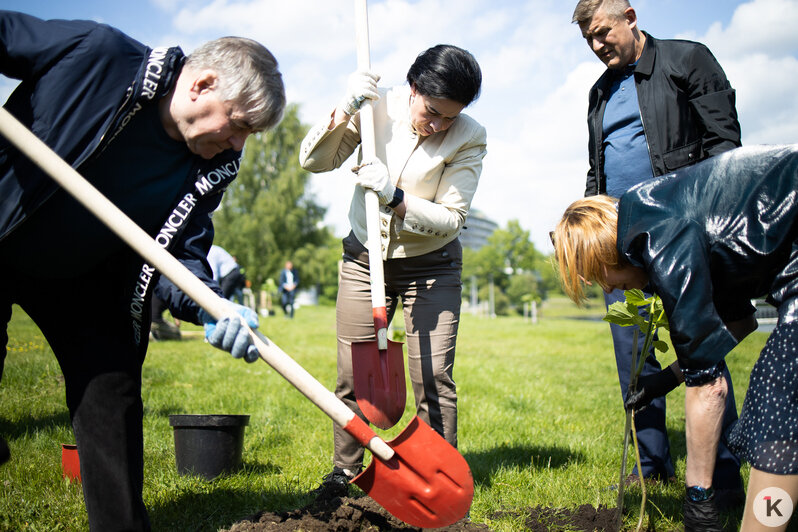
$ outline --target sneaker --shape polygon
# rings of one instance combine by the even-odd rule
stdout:
[[[312,492],[315,496],[317,502],[324,502],[329,501],[335,498],[340,498],[348,496],[349,483],[356,476],[351,471],[335,466],[332,472],[323,477],[321,485]]]
[[[713,496],[709,499],[699,502],[693,501],[685,497],[683,505],[683,519],[685,532],[724,532],[723,527],[721,526],[719,514]]]

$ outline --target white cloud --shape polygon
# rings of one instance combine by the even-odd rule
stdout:
[[[747,55],[755,53],[777,54],[784,53],[794,53],[798,47],[798,39],[796,39],[796,28],[798,24],[798,3],[794,0],[756,0],[738,6],[728,27],[724,28],[718,23],[713,24],[700,40],[709,46],[717,55],[731,57],[738,55]]]
[[[754,0],[737,7],[729,25],[725,28],[719,23],[712,24],[704,35],[695,38],[708,45],[720,62],[736,92],[738,114],[741,125],[744,144],[773,143],[798,143],[798,93],[795,89],[795,83],[798,78],[798,39],[794,30],[798,25],[798,3],[793,0]]]
[[[540,249],[550,250],[547,234],[569,202],[583,194],[587,160],[586,110],[588,89],[605,67],[591,54],[571,20],[572,2],[537,0],[496,2],[461,0],[455,10],[447,0],[388,0],[368,3],[372,68],[383,76],[381,85],[403,84],[406,71],[419,51],[443,41],[470,49],[481,63],[484,81],[481,99],[465,111],[485,125],[488,131],[488,149],[483,174],[473,205],[503,225],[510,219],[518,219]],[[343,92],[348,74],[356,68],[354,14],[351,1],[303,0],[280,2],[273,0],[151,0],[174,16],[174,26],[186,48],[218,35],[242,35],[262,41],[280,60],[290,101],[300,103],[302,120],[311,124],[328,114]],[[793,88],[798,75],[798,44],[794,28],[798,26],[798,3],[793,0],[755,0],[739,5],[726,26],[709,18],[689,20],[702,34],[680,34],[707,44],[722,64],[735,88],[745,143],[798,142],[798,92]],[[320,203],[329,206],[327,221],[340,233],[346,232],[350,184],[347,170],[316,176],[311,183]],[[668,7],[639,0],[638,11],[651,10],[655,22],[660,8],[671,14],[681,0]]]
[[[510,108],[506,111],[514,117],[515,127],[511,130],[494,134],[489,130],[489,152],[475,203],[480,210],[504,223],[510,219],[518,219],[522,226],[529,230],[532,238],[538,248],[545,251],[549,248],[548,234],[567,205],[584,193],[587,165],[587,136],[586,119],[588,90],[603,69],[600,63],[580,63],[563,81],[561,85],[553,88],[547,96],[524,107]]]

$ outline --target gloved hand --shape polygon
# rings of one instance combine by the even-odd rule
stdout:
[[[666,395],[669,392],[679,386],[680,382],[670,367],[666,368],[655,374],[639,377],[637,383],[637,390],[632,393],[627,393],[624,403],[626,410],[633,409],[636,411],[641,411],[655,398]]]
[[[380,98],[377,90],[377,86],[380,76],[370,71],[356,71],[349,76],[347,84],[346,94],[337,107],[348,115],[353,115],[360,109],[362,102],[366,99],[376,100]]]
[[[244,322],[251,328],[258,328],[258,318],[256,313],[246,306],[230,303],[234,312],[218,321],[205,311],[201,309],[198,316],[204,325],[206,339],[213,346],[231,353],[234,358],[243,358],[249,363],[253,362],[259,358],[259,353],[254,345]]]
[[[356,183],[361,186],[375,191],[379,198],[380,204],[388,204],[394,199],[395,187],[391,182],[387,167],[378,159],[372,159],[352,168],[352,172],[356,175]]]

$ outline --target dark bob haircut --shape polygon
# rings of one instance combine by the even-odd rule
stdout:
[[[424,96],[443,99],[449,99],[467,106],[479,97],[482,79],[481,70],[475,58],[467,51],[452,45],[439,44],[419,54],[407,73],[407,82]]]

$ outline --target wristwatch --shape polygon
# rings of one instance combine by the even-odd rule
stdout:
[[[404,199],[404,192],[400,187],[395,187],[393,198],[391,202],[386,205],[392,209],[398,206]]]
[[[713,487],[705,488],[698,486],[690,486],[686,488],[686,494],[688,499],[693,502],[702,502],[711,499],[714,493]]]

